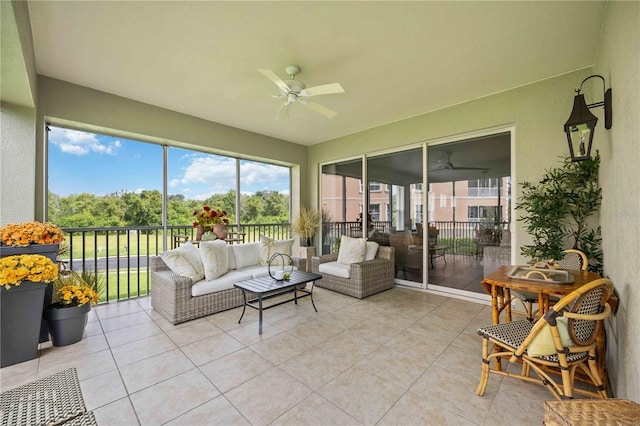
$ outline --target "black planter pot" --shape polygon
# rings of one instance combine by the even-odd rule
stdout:
[[[88,314],[92,306],[88,303],[81,306],[66,306],[56,303],[48,306],[45,310],[44,317],[48,322],[50,337],[54,347],[64,346],[76,343],[82,340],[83,334],[88,318]]]
[[[8,290],[0,285],[0,368],[37,358],[38,344],[42,313],[42,307],[47,284],[25,281],[19,286],[13,286]]]
[[[52,262],[56,262],[57,255],[59,248],[59,244],[33,244],[25,247],[0,246],[0,257],[6,257],[15,255],[30,254],[38,254],[49,258]],[[39,344],[49,340],[48,325],[41,313],[41,322],[39,334]],[[43,302],[42,310],[52,302],[52,286],[47,286]]]

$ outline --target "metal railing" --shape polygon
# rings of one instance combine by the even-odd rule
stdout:
[[[67,268],[78,272],[84,270],[92,272],[103,278],[104,288],[101,292],[100,301],[121,300],[150,294],[152,289],[149,280],[150,265],[149,257],[157,255],[163,251],[163,241],[165,241],[167,250],[172,249],[175,236],[185,235],[192,239],[196,238],[196,229],[188,224],[178,226],[168,226],[166,239],[161,226],[110,227],[90,228],[63,228],[67,249],[61,252],[60,258]],[[243,232],[245,242],[257,242],[262,234],[275,239],[290,239],[290,223],[282,224],[251,224],[238,226],[234,224],[226,226],[230,232]]]
[[[499,233],[509,227],[509,222],[501,222],[489,225],[483,222],[457,221],[435,221],[428,224],[434,226],[438,229],[437,243],[448,246],[447,253],[466,255],[476,255],[479,247],[476,243],[476,237],[479,230],[485,228],[490,228],[495,235],[496,241],[496,246],[499,242]],[[322,232],[323,240],[322,254],[337,252],[341,235],[354,236],[358,236],[362,235],[360,222],[328,222],[323,224]],[[389,233],[392,228],[390,221],[374,221],[373,226],[376,231],[382,233]]]

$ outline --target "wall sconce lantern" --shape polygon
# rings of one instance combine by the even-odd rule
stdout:
[[[598,120],[588,109],[603,106],[605,114],[605,128],[610,130],[612,123],[612,98],[611,89],[605,90],[606,86],[604,78],[599,75],[593,75],[583,80],[578,90],[577,88],[572,112],[563,129],[566,133],[572,161],[574,162],[586,160],[591,158],[590,154],[592,145],[594,130]],[[583,84],[588,80],[595,77],[600,78],[603,83],[604,98],[603,101],[587,105],[584,96],[581,92]]]

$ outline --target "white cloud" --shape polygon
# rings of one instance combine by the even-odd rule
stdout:
[[[101,154],[114,155],[118,149],[122,146],[121,142],[118,140],[108,144],[101,142],[95,134],[74,130],[52,127],[49,136],[49,142],[58,147],[61,152],[78,156],[83,156],[91,152]]]

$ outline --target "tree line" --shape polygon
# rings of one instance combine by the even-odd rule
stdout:
[[[88,193],[74,194],[62,197],[49,191],[48,204],[48,221],[65,228],[88,227],[151,226],[162,226],[162,193],[157,190],[144,190],[138,193],[122,191],[100,196]],[[246,224],[269,223],[289,223],[289,197],[276,191],[259,191],[250,195],[240,194],[241,206],[239,217],[240,223]],[[180,194],[168,195],[167,206],[167,225],[191,225],[194,221],[193,212],[201,209],[205,205],[226,210],[230,223],[237,223],[235,207],[236,191],[232,190],[223,194],[215,194],[203,201],[190,199]]]

